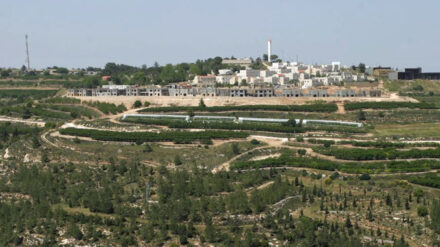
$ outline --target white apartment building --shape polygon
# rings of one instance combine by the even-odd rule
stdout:
[[[202,85],[207,86],[214,85],[216,82],[216,76],[212,75],[207,75],[205,76],[199,75],[194,77],[193,83],[197,85]]]
[[[238,83],[238,79],[236,75],[230,74],[232,75],[222,74],[224,75],[220,75],[216,76],[216,82],[220,84],[229,84],[233,85],[237,80]]]

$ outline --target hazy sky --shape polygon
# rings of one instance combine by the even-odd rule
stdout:
[[[338,60],[347,65],[363,62],[372,66],[381,65],[401,68],[421,65],[425,71],[440,71],[440,0],[304,0],[300,1],[292,0],[159,0],[119,0],[0,0],[0,67],[20,67],[25,61],[25,33],[29,34],[31,67],[63,66],[71,68],[91,66],[103,67],[107,61],[139,66],[143,64],[150,66],[156,61],[162,64],[168,63],[189,62],[214,56],[257,57],[266,52],[267,39],[273,39],[273,52],[285,60],[295,60],[298,54],[300,61],[308,63],[327,63]]]

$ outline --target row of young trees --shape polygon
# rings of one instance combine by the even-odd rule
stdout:
[[[53,104],[39,104],[35,106],[38,107],[52,110],[62,112],[68,113],[69,114],[71,118],[80,118],[83,116],[88,118],[89,119],[99,116],[98,110],[94,110],[84,106],[78,105],[73,105]]]
[[[333,171],[336,170],[347,173],[358,174],[396,173],[407,172],[420,172],[429,171],[433,169],[440,169],[440,161],[430,160],[402,161],[381,162],[373,163],[365,163],[361,164],[353,163],[337,163],[330,161],[313,158],[303,157],[300,156],[306,154],[298,150],[298,156],[290,152],[283,153],[279,158],[269,158],[264,160],[254,161],[236,161],[231,165],[231,169],[243,170],[244,169],[255,169],[273,167],[302,167]]]
[[[420,176],[415,176],[408,178],[408,181],[412,183],[418,184],[435,188],[440,188],[440,176],[439,176],[436,174],[426,174],[428,175]]]
[[[7,116],[18,115],[25,119],[27,119],[33,116],[37,116],[43,118],[57,119],[66,120],[70,119],[75,118],[81,115],[78,111],[73,110],[64,112],[60,111],[47,109],[44,105],[40,104],[33,106],[29,104],[25,106],[14,105],[16,106],[10,106],[0,107],[0,114],[3,115],[9,115]],[[72,114],[73,111],[73,116]]]
[[[438,109],[438,107],[434,104],[423,102],[419,103],[407,102],[349,102],[344,104],[344,108],[349,111],[355,110],[366,109],[386,109],[405,108],[409,108],[430,109]]]
[[[347,163],[341,164],[338,168],[339,171],[348,173],[359,174],[367,174],[390,173],[418,172],[429,171],[433,169],[440,169],[440,162],[432,160],[417,160],[415,161],[394,161],[388,162],[366,163],[360,163],[356,164],[352,163]]]
[[[3,89],[1,90],[0,91],[0,98],[4,99],[11,98],[26,98],[39,99],[46,98],[52,96],[56,94],[57,90],[42,90],[22,89]]]
[[[431,158],[440,158],[440,148],[432,149],[423,149],[397,150],[392,148],[378,149],[369,149],[347,148],[332,148],[315,147],[313,150],[324,155],[333,156],[338,159],[347,160],[379,160],[408,159]]]
[[[197,132],[175,131],[166,131],[158,133],[148,132],[126,132],[106,131],[90,129],[64,128],[60,130],[60,133],[66,135],[90,137],[96,140],[107,141],[114,141],[135,142],[139,143],[146,142],[153,142],[172,141],[176,143],[191,143],[195,141],[200,141],[204,140],[217,139],[244,138],[250,135],[246,132],[224,131],[203,131]]]
[[[313,139],[308,139],[307,142],[314,144],[322,144],[328,147],[335,144],[343,144],[341,145],[347,144],[352,145],[358,147],[365,147],[386,148],[394,148],[399,149],[409,147],[440,147],[439,143],[432,142],[410,143],[397,142],[375,141],[348,141],[344,140],[338,141],[331,140],[315,139],[311,138]]]
[[[239,124],[231,122],[217,121],[194,121],[190,122],[179,120],[158,119],[136,118],[127,118],[123,121],[152,125],[157,125],[166,126],[170,128],[183,129],[193,128],[200,129],[216,129],[239,130],[262,131],[274,132],[295,133],[302,133],[307,129],[298,127],[285,126],[280,124],[260,123],[241,123]]]
[[[96,101],[88,101],[84,103],[92,107],[96,108],[100,111],[106,114],[110,114],[108,113],[115,114],[120,113],[126,111],[127,109],[124,104],[121,103],[120,105],[116,106],[115,104],[111,103],[102,102]]]
[[[328,170],[332,171],[337,170],[338,164],[330,161],[322,160],[314,158],[302,157],[305,153],[301,152],[303,150],[298,150],[299,156],[291,152],[287,152],[283,153],[280,157],[274,158],[268,158],[263,160],[253,161],[236,161],[232,164],[231,164],[230,168],[235,170],[252,169],[256,169],[270,167],[304,167],[324,170]]]
[[[155,125],[166,126],[170,128],[183,129],[191,128],[214,129],[242,130],[257,131],[292,133],[303,133],[309,131],[321,131],[345,133],[364,133],[367,131],[356,127],[340,126],[334,126],[314,125],[310,124],[306,126],[301,123],[297,124],[293,118],[286,123],[279,124],[273,123],[252,122],[234,123],[230,121],[220,121],[216,120],[212,121],[195,120],[191,122],[169,119],[155,119],[132,117],[128,117],[121,121],[150,125]]]
[[[417,147],[439,147],[440,145],[440,144],[434,142],[428,143],[430,142],[416,143],[410,143],[394,142],[376,141],[378,142],[368,141],[341,141],[338,143],[343,144],[350,144],[354,146],[363,147],[387,148],[396,148]]]
[[[213,106],[209,107],[203,106],[180,106],[158,107],[146,108],[138,111],[141,112],[186,112],[190,111],[195,112],[211,112],[234,111],[253,111],[257,110],[270,111],[281,111],[304,112],[333,112],[337,111],[337,105],[332,103],[327,104],[316,104],[294,105],[252,105],[230,106]]]
[[[51,104],[80,104],[81,102],[81,100],[79,99],[67,97],[63,97],[55,96],[57,97],[52,97],[45,99],[41,100],[41,102]]]

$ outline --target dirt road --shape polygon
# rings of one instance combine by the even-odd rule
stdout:
[[[30,125],[36,125],[40,127],[44,127],[45,126],[45,122],[43,121],[39,121],[24,119],[13,118],[4,116],[0,116],[0,122],[9,122],[22,123]]]

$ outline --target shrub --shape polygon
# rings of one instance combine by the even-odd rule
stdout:
[[[140,100],[136,100],[133,105],[133,108],[138,108],[142,106],[142,104]]]
[[[296,120],[294,118],[290,118],[287,122],[283,123],[284,126],[296,127]]]
[[[231,147],[232,151],[233,154],[238,155],[240,152],[239,148],[237,143],[233,142]]]
[[[206,145],[212,145],[213,143],[211,139],[202,139],[201,138],[200,143],[205,145],[206,148]]]
[[[418,216],[423,217],[427,216],[428,215],[428,211],[427,207],[423,206],[421,206],[417,208],[417,212]]]
[[[339,173],[338,172],[334,172],[330,177],[330,179],[334,180],[338,178],[339,177]]]
[[[182,165],[182,162],[179,155],[176,155],[174,159],[174,163],[177,167],[178,166]]]
[[[83,234],[76,224],[72,223],[68,226],[66,233],[70,236],[78,240],[81,240],[83,238]]]
[[[255,139],[252,139],[250,143],[253,145],[259,145],[260,143],[261,142]]]
[[[371,178],[372,177],[368,174],[363,174],[358,178],[361,180],[370,180]]]
[[[365,121],[366,119],[365,112],[361,110],[360,109],[358,117],[359,121]]]
[[[50,129],[58,127],[56,126],[58,125],[54,122],[46,122],[45,124],[45,128],[49,128]]]
[[[204,102],[203,98],[201,98],[199,104],[199,108],[205,108],[206,106]]]
[[[144,153],[148,153],[153,151],[152,147],[150,146],[152,145],[146,144],[145,145],[143,151]]]

